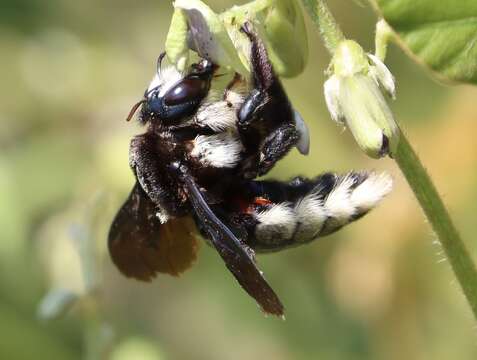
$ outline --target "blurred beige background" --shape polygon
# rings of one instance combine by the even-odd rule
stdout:
[[[298,174],[312,176],[327,170],[374,169],[390,171],[395,180],[395,189],[380,208],[350,227],[308,246],[258,258],[262,269],[286,306],[287,321],[264,317],[231,277],[213,250],[203,245],[197,265],[178,279],[162,276],[149,285],[121,277],[106,254],[106,235],[111,218],[133,184],[133,177],[128,167],[128,147],[131,136],[142,131],[137,125],[123,121],[133,103],[141,96],[154,71],[156,56],[162,51],[172,9],[169,1],[86,0],[82,1],[0,0],[0,358],[5,359],[220,359],[316,359],[339,360],[390,359],[477,359],[475,324],[445,259],[402,176],[391,160],[372,161],[359,151],[352,138],[329,119],[322,96],[323,73],[329,58],[308,18],[310,57],[306,71],[297,78],[284,81],[290,96],[312,130],[312,145],[309,157],[299,156],[296,150],[280,163],[269,177],[284,179]],[[477,90],[469,86],[446,87],[437,83],[393,45],[387,63],[397,78],[398,98],[391,106],[436,182],[473,255],[477,250],[475,239],[477,200]],[[375,16],[364,1],[334,0],[331,6],[346,33],[372,51]],[[60,316],[49,321],[37,319],[38,305],[51,289],[68,289],[80,295],[91,282],[99,288]],[[219,12],[233,1],[208,1]]]

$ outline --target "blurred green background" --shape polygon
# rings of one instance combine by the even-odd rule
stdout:
[[[352,226],[308,246],[258,258],[261,267],[286,306],[287,321],[264,317],[250,298],[240,289],[213,250],[203,245],[197,265],[178,279],[162,276],[149,285],[121,277],[106,254],[106,236],[110,221],[132,185],[133,177],[128,167],[128,147],[131,136],[142,131],[137,125],[123,121],[132,104],[141,96],[155,69],[155,59],[162,50],[172,10],[170,1],[86,0],[82,1],[0,0],[0,359],[137,359],[141,360],[168,359],[356,359],[477,359],[475,322],[433,236],[401,174],[391,160],[371,161],[360,152],[351,137],[330,121],[322,96],[323,71],[329,59],[308,19],[310,60],[304,75],[284,82],[294,105],[308,122],[312,132],[311,155],[302,158],[294,151],[268,176],[284,179],[297,174],[312,176],[326,170],[370,169],[387,170],[395,179],[395,190],[377,210]],[[476,253],[477,165],[477,89],[468,86],[446,87],[431,80],[425,70],[411,62],[402,51],[392,46],[387,63],[397,78],[398,98],[391,106],[429,169],[472,253]],[[365,1],[333,0],[331,7],[346,32],[372,51],[375,16]],[[52,320],[55,300],[73,305]],[[232,1],[208,1],[217,12],[226,8]],[[78,294],[80,302],[68,301]],[[97,290],[81,296],[91,287]]]

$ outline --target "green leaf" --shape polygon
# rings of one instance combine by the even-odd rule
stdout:
[[[165,46],[166,52],[169,59],[175,65],[178,70],[183,71],[187,67],[189,52],[187,41],[187,34],[188,30],[187,19],[185,15],[181,9],[175,9],[174,12],[168,34],[166,39]]]
[[[404,46],[422,62],[443,77],[455,81],[468,82],[477,84],[477,0],[374,0],[382,14],[384,18],[400,37]]]

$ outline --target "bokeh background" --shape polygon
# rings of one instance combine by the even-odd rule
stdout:
[[[312,176],[327,170],[374,169],[390,171],[395,180],[395,190],[376,211],[336,234],[302,247],[259,258],[259,263],[286,306],[287,321],[264,317],[250,298],[237,285],[213,249],[203,245],[196,266],[178,279],[162,276],[149,285],[121,277],[107,256],[106,237],[110,221],[132,185],[133,177],[128,167],[128,147],[131,136],[142,131],[137,125],[123,121],[132,104],[139,98],[155,70],[155,59],[162,50],[172,10],[170,1],[86,0],[82,1],[0,0],[0,359],[137,359],[141,360],[168,359],[348,359],[477,359],[476,329],[474,321],[436,241],[407,185],[392,160],[370,161],[359,151],[352,138],[328,119],[322,95],[323,72],[329,58],[308,18],[310,61],[305,73],[284,83],[294,104],[308,122],[312,132],[311,155],[302,158],[295,150],[268,175],[282,180],[297,174]],[[413,63],[397,47],[391,47],[388,62],[398,81],[398,99],[391,105],[437,184],[472,254],[476,254],[477,172],[477,90],[469,86],[447,87],[432,80],[426,70]],[[372,51],[375,16],[365,1],[333,0],[331,6],[345,31]],[[232,4],[232,0],[208,2],[217,12]]]

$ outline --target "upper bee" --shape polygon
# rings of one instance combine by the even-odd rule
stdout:
[[[164,55],[160,55],[158,62],[158,69],[156,74],[150,85],[146,91],[143,99],[134,105],[127,119],[129,120],[140,106],[142,106],[139,116],[139,121],[144,124],[151,121],[158,121],[164,124],[170,124],[195,113],[202,101],[209,93],[212,78],[216,68],[210,61],[203,59],[198,63],[191,66],[188,73],[184,74],[178,71],[173,67],[168,67],[162,70],[161,65]]]

